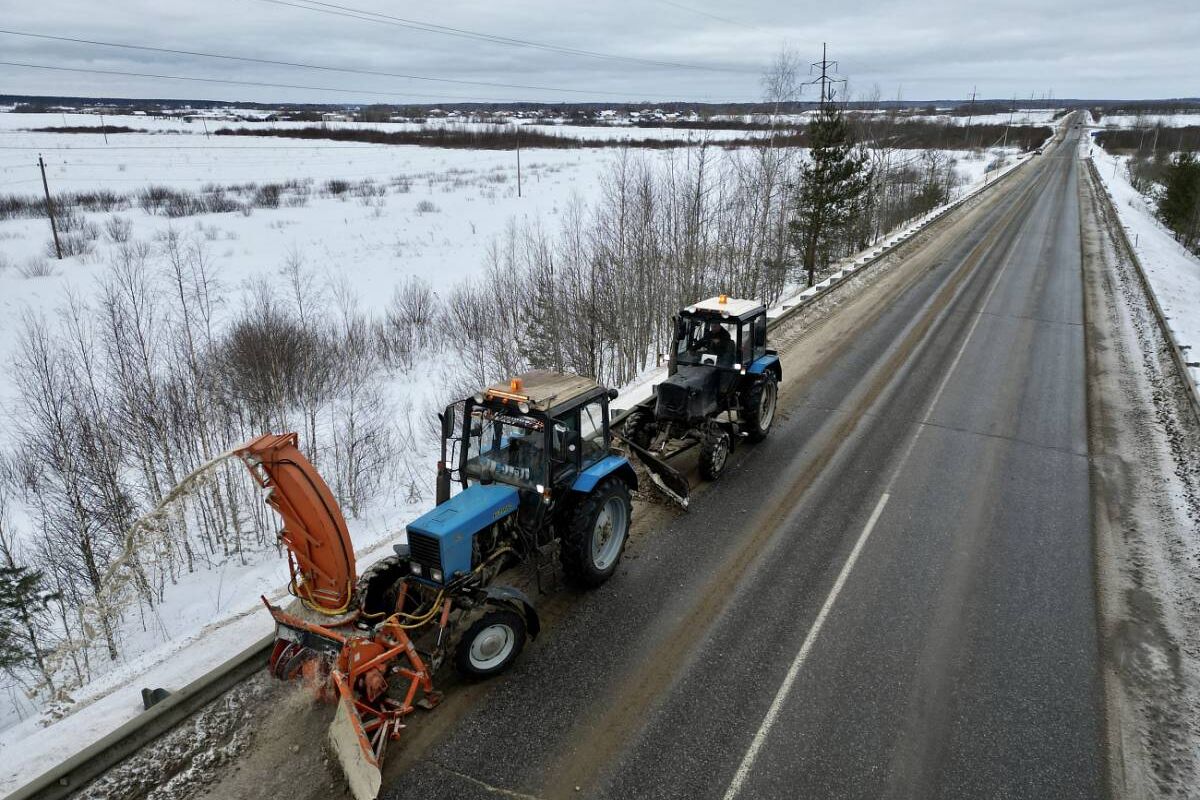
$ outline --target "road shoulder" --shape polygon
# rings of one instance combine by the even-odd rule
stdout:
[[[1200,562],[1200,436],[1187,403],[1184,388],[1133,267],[1115,237],[1113,218],[1086,169],[1080,171],[1080,199],[1088,373],[1088,421],[1101,657],[1105,689],[1109,791],[1112,797],[1142,798],[1188,794],[1196,785],[1200,744]]]

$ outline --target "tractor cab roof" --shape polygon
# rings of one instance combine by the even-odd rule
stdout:
[[[572,407],[604,393],[604,389],[595,381],[589,378],[544,370],[534,370],[514,377],[509,382],[491,385],[485,391],[483,397],[513,403],[528,403],[531,409],[552,415],[566,407]]]
[[[724,295],[720,295],[696,303],[684,309],[683,313],[693,315],[705,316],[716,315],[740,320],[752,318],[765,311],[765,307],[759,301],[733,298]]]

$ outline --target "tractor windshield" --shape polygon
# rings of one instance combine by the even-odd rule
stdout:
[[[547,482],[545,445],[546,441],[545,422],[540,418],[475,406],[470,415],[466,440],[465,469],[467,478],[484,481],[495,481],[533,490]]]
[[[676,363],[687,365],[709,364],[719,366],[732,367],[736,361],[737,347],[737,326],[735,322],[713,318],[693,317],[681,317],[679,337],[676,346]]]

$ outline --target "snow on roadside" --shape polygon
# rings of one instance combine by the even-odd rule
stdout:
[[[1200,354],[1200,258],[1190,252],[1174,239],[1173,234],[1154,216],[1154,201],[1139,193],[1129,182],[1125,157],[1112,155],[1089,141],[1082,145],[1082,152],[1093,158],[1104,186],[1113,199],[1113,203],[1155,295],[1179,344],[1192,347],[1186,352],[1187,360],[1194,361]],[[1200,384],[1200,369],[1192,367],[1190,371],[1192,380]]]

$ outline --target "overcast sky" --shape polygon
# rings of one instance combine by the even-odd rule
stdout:
[[[513,88],[457,84],[217,60],[0,34],[0,61],[56,67],[303,86],[290,88],[197,82],[0,65],[0,94],[199,98],[230,100],[335,102],[443,102],[455,100],[539,101],[760,100],[760,73],[786,42],[808,62],[819,59],[821,42],[826,40],[855,99],[877,91],[882,98],[927,99],[966,98],[976,86],[980,97],[1156,98],[1200,95],[1200,0],[844,0],[837,2],[758,0],[722,4],[712,0],[453,0],[399,3],[382,0],[333,0],[315,5],[308,0],[49,0],[0,0],[0,28],[13,31],[437,78],[546,88]],[[469,39],[360,17],[334,8],[333,4],[419,22],[619,57],[612,58]]]

